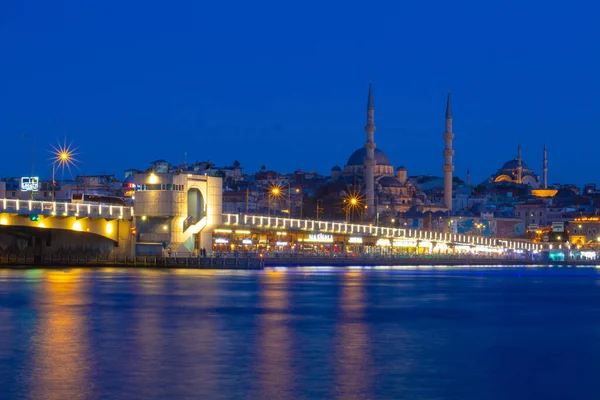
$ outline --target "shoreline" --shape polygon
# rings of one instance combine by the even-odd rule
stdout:
[[[600,260],[571,260],[560,262],[488,258],[477,259],[443,258],[346,258],[302,257],[236,258],[198,258],[138,256],[133,259],[119,258],[108,259],[71,257],[67,259],[36,259],[32,257],[0,258],[0,269],[45,269],[78,267],[83,268],[134,268],[173,269],[224,270],[261,270],[267,267],[341,267],[404,266],[446,266],[450,267],[463,266],[485,266],[494,267],[533,266],[544,267],[577,266],[595,267],[600,265]]]

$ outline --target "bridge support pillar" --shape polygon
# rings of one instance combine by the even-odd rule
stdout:
[[[34,262],[35,264],[39,264],[42,262],[43,248],[46,241],[44,237],[42,236],[47,236],[42,234],[40,235],[35,235],[33,238],[33,254]]]

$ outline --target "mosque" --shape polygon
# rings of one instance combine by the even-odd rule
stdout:
[[[522,160],[520,143],[519,145],[517,154],[517,158],[505,162],[499,170],[489,178],[492,183],[503,182],[510,182],[510,183],[527,185],[534,189],[547,188],[547,150],[544,144],[543,163],[543,178],[540,183],[540,176],[535,174],[532,169],[528,167],[526,163]]]
[[[372,85],[370,83],[367,107],[367,124],[365,128],[367,139],[365,145],[352,153],[343,169],[338,166],[334,166],[331,171],[332,180],[336,181],[342,179],[348,182],[363,182],[365,186],[366,207],[371,217],[377,212],[388,210],[392,212],[404,212],[416,206],[421,211],[429,211],[452,210],[452,173],[454,169],[452,162],[453,155],[452,142],[454,135],[452,131],[452,111],[450,94],[448,94],[446,113],[446,131],[444,135],[446,146],[444,153],[445,163],[443,167],[444,175],[444,204],[435,204],[427,199],[425,195],[421,193],[417,185],[408,180],[407,169],[403,166],[399,166],[395,170],[386,154],[376,146],[374,139],[375,126],[374,119],[374,106]]]

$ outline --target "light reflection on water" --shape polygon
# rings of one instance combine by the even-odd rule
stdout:
[[[40,288],[37,294],[39,306],[37,310],[38,317],[35,333],[31,338],[31,344],[33,352],[33,370],[30,374],[36,379],[31,379],[31,399],[84,399],[90,388],[90,369],[91,357],[88,341],[88,326],[84,308],[87,300],[83,285],[78,281],[79,271],[74,271],[66,274],[61,272],[47,272]]]
[[[336,343],[334,352],[336,363],[336,397],[340,399],[357,398],[368,398],[370,394],[369,388],[371,371],[370,367],[370,345],[368,328],[365,318],[365,306],[366,302],[363,284],[363,274],[353,270],[348,270],[343,276],[340,283],[341,292],[339,301],[340,317],[336,326]]]
[[[263,271],[209,271],[142,269],[0,270],[0,380],[3,384],[1,399],[107,399],[250,398],[254,399],[317,398],[428,398],[459,399],[598,398],[596,377],[600,372],[600,282],[596,269],[499,268],[276,268]]]
[[[270,399],[283,398],[290,398],[292,394],[291,389],[293,374],[291,370],[293,361],[291,354],[292,339],[289,327],[291,323],[289,314],[289,291],[287,287],[287,277],[285,273],[280,271],[268,271],[262,276],[261,283],[259,306],[260,312],[257,335],[258,343],[258,357],[257,368],[259,375],[259,392],[262,398]]]

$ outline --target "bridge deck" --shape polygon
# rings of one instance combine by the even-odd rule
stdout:
[[[542,250],[542,245],[525,240],[494,238],[482,236],[413,229],[397,228],[358,224],[335,221],[325,221],[263,216],[259,215],[231,214],[223,214],[223,224],[230,226],[241,226],[264,229],[285,229],[310,232],[315,232],[344,235],[374,236],[372,237],[402,240],[440,242],[457,245],[481,246],[531,251],[536,250]]]

